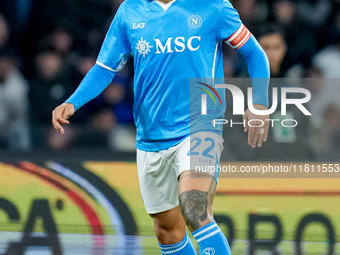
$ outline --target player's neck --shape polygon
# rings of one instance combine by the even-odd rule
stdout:
[[[157,1],[162,3],[165,4],[169,3],[170,2],[174,0],[157,0]]]

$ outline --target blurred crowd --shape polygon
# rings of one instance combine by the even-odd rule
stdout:
[[[133,151],[135,147],[135,133],[132,114],[133,94],[133,64],[131,60],[115,78],[103,94],[77,111],[70,126],[66,127],[66,134],[61,136],[51,128],[51,113],[54,108],[65,101],[77,87],[84,76],[94,64],[107,30],[122,0],[0,0],[0,149],[27,150],[33,148],[47,148],[56,150],[66,148],[110,148],[123,151]],[[274,87],[297,85],[285,79],[305,79],[297,84],[312,91],[312,98],[308,106],[313,114],[313,118],[306,119],[298,114],[302,124],[293,136],[283,135],[287,130],[272,131],[273,146],[278,143],[289,154],[290,146],[299,147],[304,158],[309,159],[321,154],[325,155],[340,149],[340,87],[335,79],[340,77],[340,0],[232,0],[232,4],[238,10],[242,20],[257,38],[270,60],[271,77],[279,79],[270,85]],[[237,52],[224,45],[224,68],[226,77],[247,77],[247,66],[245,61]],[[235,159],[257,157],[253,152],[246,153],[241,146],[239,154],[237,149],[233,149]],[[230,138],[229,148],[238,147],[239,142],[232,140],[234,130],[228,130]]]

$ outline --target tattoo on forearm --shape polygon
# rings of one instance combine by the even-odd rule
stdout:
[[[208,205],[207,198],[209,193],[207,192],[200,191],[194,190],[190,190],[192,191],[187,191],[182,193],[179,197],[181,211],[185,220],[186,224],[190,226],[194,229],[196,230],[200,228],[201,227],[200,220],[201,222],[207,219],[208,215],[207,209]]]

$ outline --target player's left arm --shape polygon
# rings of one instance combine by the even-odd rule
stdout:
[[[270,74],[269,61],[264,51],[255,38],[243,24],[240,29],[242,29],[244,34],[243,42],[235,49],[245,58],[248,66],[248,72],[252,81],[253,93],[253,105],[256,110],[268,110],[268,89]],[[269,115],[259,115],[252,113],[248,108],[243,117],[246,123],[245,132],[248,132],[248,144],[254,148],[258,147],[262,147],[263,142],[266,142],[268,136],[269,124]],[[262,126],[260,127],[252,127],[248,125],[249,120],[258,120],[251,122],[252,126]],[[225,41],[233,47],[233,43],[230,38]]]
[[[268,110],[268,90],[270,75],[269,61],[264,51],[250,31],[242,23],[237,12],[228,0],[222,0],[222,7],[220,10],[220,15],[217,38],[224,41],[231,47],[238,51],[247,61],[249,75],[252,81],[253,93],[253,105],[256,110]],[[263,142],[267,141],[269,125],[269,121],[265,121],[269,119],[269,115],[257,115],[253,113],[248,109],[243,116],[246,123],[245,132],[248,132],[248,144],[254,148],[262,146]],[[249,120],[259,120],[251,122],[252,126],[248,126]],[[261,126],[263,122],[265,124]]]

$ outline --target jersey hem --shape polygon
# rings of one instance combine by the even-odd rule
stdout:
[[[139,150],[149,152],[156,152],[166,150],[173,147],[177,145],[186,139],[191,135],[189,134],[182,137],[177,140],[174,140],[174,143],[164,142],[159,142],[159,146],[157,148],[151,149],[147,148],[150,146],[155,147],[155,144],[153,143],[148,143],[151,145],[144,145],[146,146],[137,143],[136,148]],[[165,143],[167,144],[162,145],[160,144]],[[145,144],[147,144],[146,142]]]
[[[152,149],[147,148],[150,146],[151,148],[151,146],[155,147],[155,144],[150,142],[149,145],[142,145],[137,142],[136,147],[139,150],[147,152],[156,152],[166,150],[168,149],[176,146],[192,135],[201,132],[208,132],[216,134],[220,136],[222,136],[222,131],[218,130],[215,131],[211,130],[208,131],[204,130],[197,130],[199,131],[192,132],[189,134],[170,144],[170,147],[168,142],[166,145],[160,145],[156,148]]]

